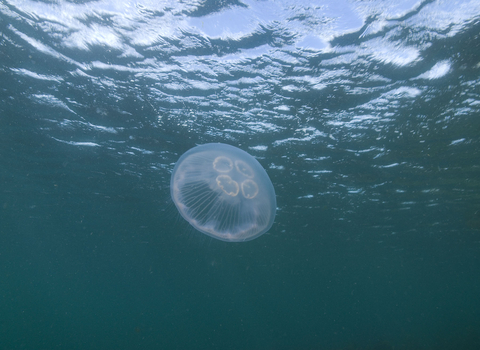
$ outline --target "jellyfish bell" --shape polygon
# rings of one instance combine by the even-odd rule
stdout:
[[[170,187],[172,199],[183,218],[199,231],[220,240],[232,242],[248,241],[258,237],[268,231],[273,224],[276,211],[276,200],[274,188],[266,172],[257,160],[246,152],[238,148],[223,143],[210,143],[192,148],[180,157],[173,170]]]

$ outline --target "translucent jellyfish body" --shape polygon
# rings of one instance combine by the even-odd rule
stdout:
[[[225,241],[238,242],[251,240],[261,235],[269,230],[274,221],[276,210],[276,201],[274,188],[266,172],[256,159],[241,149],[229,145],[218,143],[211,143],[192,148],[180,157],[174,168],[171,179],[171,197],[182,216],[186,220],[196,229],[215,238]]]

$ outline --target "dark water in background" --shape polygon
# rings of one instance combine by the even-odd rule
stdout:
[[[336,1],[320,2],[278,1],[124,1],[5,1],[0,3],[0,349],[480,349],[480,3],[476,1]],[[276,188],[278,207],[276,222],[270,232],[251,242],[235,244],[218,241],[197,232],[184,223],[169,200],[170,173],[179,156],[194,145],[212,142],[226,142],[250,152],[266,169]]]

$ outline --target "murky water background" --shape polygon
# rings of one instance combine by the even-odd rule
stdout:
[[[0,303],[0,349],[342,349],[477,349],[480,345],[479,262],[480,244],[480,3],[476,1],[207,1],[6,1],[0,4]],[[219,242],[189,228],[169,200],[170,173],[181,154],[195,145],[218,141],[239,147],[256,157],[271,177],[277,194],[277,217],[271,231],[256,240],[242,244]]]

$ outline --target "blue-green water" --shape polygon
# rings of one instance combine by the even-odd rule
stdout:
[[[0,349],[480,349],[480,4],[476,1],[332,1],[315,3],[294,1],[143,1],[6,1],[0,3]],[[176,161],[186,150],[211,141],[237,146],[256,157],[271,177],[277,196],[277,217],[269,232],[248,243],[226,243],[193,230],[180,216],[170,199],[170,176]]]

